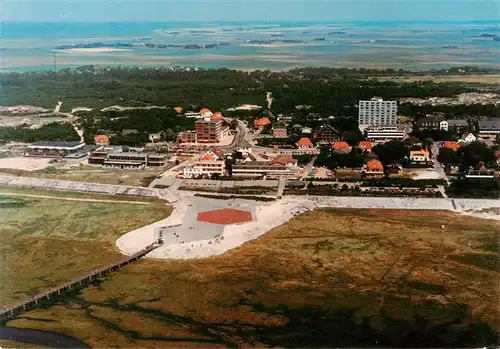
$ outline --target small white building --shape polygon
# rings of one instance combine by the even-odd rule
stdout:
[[[439,123],[439,129],[441,130],[448,131],[449,125],[448,121],[444,120]]]
[[[301,133],[304,134],[311,134],[312,132],[312,128],[308,127],[304,127],[301,129]]]
[[[464,133],[460,139],[457,141],[460,143],[471,143],[477,140],[476,135],[475,137],[472,133],[468,132],[469,133]]]

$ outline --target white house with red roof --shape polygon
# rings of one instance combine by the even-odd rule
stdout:
[[[189,178],[210,177],[214,174],[223,175],[225,174],[225,161],[222,153],[215,149],[213,149],[206,152],[201,155],[199,160],[194,162],[192,165],[185,166],[182,174],[183,178]]]

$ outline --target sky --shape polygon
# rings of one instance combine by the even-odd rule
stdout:
[[[298,21],[310,22],[333,21],[481,21],[500,20],[500,2],[496,0],[364,0],[213,0],[132,0],[58,0],[0,0],[0,21],[72,22],[167,21],[204,22],[241,21],[268,21],[275,22]]]

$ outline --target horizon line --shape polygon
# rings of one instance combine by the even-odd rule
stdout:
[[[165,22],[174,23],[234,23],[264,23],[268,24],[289,23],[312,23],[325,24],[348,23],[429,23],[475,23],[496,22],[500,22],[500,17],[499,19],[477,20],[381,20],[304,20],[268,20],[264,21],[260,20],[241,20],[235,21],[225,20],[199,21],[165,20],[121,20],[99,21],[63,21],[57,21],[43,20],[39,21],[35,20],[31,21],[27,21],[5,20],[1,21],[3,24],[8,23],[58,23],[56,24],[64,23],[68,24],[91,23],[161,23]]]

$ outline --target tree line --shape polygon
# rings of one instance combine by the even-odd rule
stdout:
[[[6,143],[12,141],[31,143],[39,141],[79,141],[80,137],[74,129],[72,125],[68,123],[59,123],[55,122],[53,123],[45,124],[38,128],[33,129],[26,125],[15,127],[0,127],[0,142]]]

